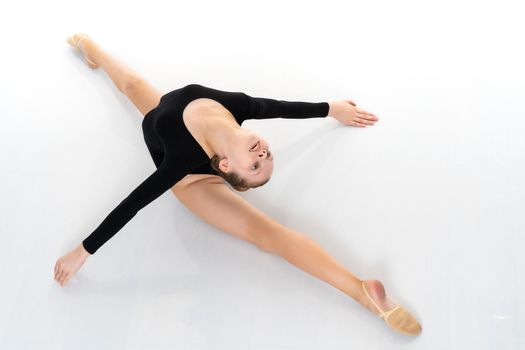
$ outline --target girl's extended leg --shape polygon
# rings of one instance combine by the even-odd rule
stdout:
[[[207,179],[196,181],[186,186],[175,186],[171,189],[181,202],[204,221],[230,234],[247,241],[270,253],[278,255],[299,268],[339,289],[376,314],[378,314],[377,309],[373,307],[366,297],[361,286],[362,281],[333,258],[318,244],[307,236],[280,224],[250,204],[227,187],[222,179]],[[367,289],[371,296],[384,310],[392,308],[394,304],[386,297],[384,289],[380,281],[374,280],[365,280]]]
[[[106,72],[118,90],[125,94],[139,110],[144,115],[152,109],[157,106],[163,93],[155,88],[150,84],[139,74],[126,65],[115,58],[105,51],[89,37],[79,41],[84,36],[81,34],[75,34],[76,42],[80,41],[79,48],[86,57],[95,62]]]

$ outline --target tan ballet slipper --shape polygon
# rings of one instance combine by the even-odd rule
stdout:
[[[77,33],[67,38],[67,42],[72,46],[79,49],[84,55],[84,57],[89,67],[95,69],[99,67],[99,65],[95,62],[88,58],[81,49],[79,45],[84,40],[89,38],[89,36],[85,34],[79,33]]]
[[[397,305],[391,309],[386,311],[383,311],[370,296],[367,290],[363,280],[362,285],[363,289],[367,297],[372,303],[379,311],[380,313],[379,317],[384,319],[385,323],[392,329],[398,332],[406,335],[415,336],[420,334],[422,330],[421,326],[418,322],[406,309],[399,305]]]

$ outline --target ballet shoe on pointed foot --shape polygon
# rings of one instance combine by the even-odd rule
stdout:
[[[370,297],[363,281],[362,283],[362,287],[367,297],[375,307],[379,310],[380,314],[379,317],[382,318],[389,327],[394,330],[405,335],[416,336],[420,334],[422,330],[421,326],[417,320],[406,309],[399,305],[395,306],[389,310],[383,311],[371,297]]]
[[[84,55],[85,60],[89,67],[95,69],[99,67],[99,65],[98,64],[87,57],[80,47],[80,43],[84,40],[89,39],[91,38],[87,35],[82,33],[77,33],[67,38],[67,42],[72,46],[80,50]]]

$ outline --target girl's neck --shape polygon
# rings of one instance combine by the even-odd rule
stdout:
[[[222,159],[228,152],[231,142],[236,139],[237,134],[241,128],[235,119],[230,115],[216,115],[205,118],[202,127],[202,136],[204,145],[203,147],[210,158],[217,153]]]

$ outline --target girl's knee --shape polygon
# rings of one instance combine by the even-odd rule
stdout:
[[[260,249],[266,252],[271,253],[275,253],[276,242],[283,233],[282,226],[273,220],[268,218],[262,220],[257,223],[253,230],[255,238],[256,244]]]

